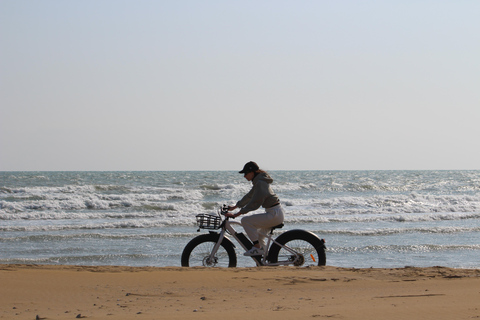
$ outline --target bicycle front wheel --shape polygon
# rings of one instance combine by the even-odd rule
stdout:
[[[210,267],[236,267],[237,262],[235,250],[233,244],[229,240],[225,238],[214,256],[210,259],[210,255],[219,238],[219,234],[203,234],[191,240],[184,249],[181,259],[181,263],[183,267],[193,267],[197,266]]]
[[[302,230],[291,230],[280,235],[275,241],[284,246],[288,246],[301,256],[295,260],[295,255],[276,243],[273,243],[269,251],[268,257],[269,263],[286,262],[291,261],[294,266],[322,266],[326,265],[326,260],[325,245],[323,240],[318,238],[315,234]]]

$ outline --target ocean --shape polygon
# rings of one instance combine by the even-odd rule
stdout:
[[[234,204],[250,189],[251,184],[235,171],[178,171],[174,172],[0,172],[0,264],[42,264],[146,266],[180,266],[180,259],[183,248],[191,239],[205,231],[197,232],[195,215],[201,213],[216,213],[221,204]],[[327,265],[341,267],[370,268],[382,268],[442,266],[456,268],[480,268],[480,171],[270,171],[274,181],[272,187],[279,197],[286,211],[285,227],[275,233],[293,229],[306,229],[326,240]],[[237,248],[239,267],[254,267],[254,261],[243,256],[241,250]]]

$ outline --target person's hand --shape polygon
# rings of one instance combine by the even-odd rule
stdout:
[[[228,206],[228,211],[231,211],[236,209],[238,207],[236,206]]]
[[[227,214],[226,212],[224,216],[227,217],[235,218],[237,215],[229,212]]]

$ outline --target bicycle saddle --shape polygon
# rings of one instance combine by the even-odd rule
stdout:
[[[283,223],[276,226],[271,227],[271,229],[272,231],[276,229],[280,229],[285,225],[283,224]]]

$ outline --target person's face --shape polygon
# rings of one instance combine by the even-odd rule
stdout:
[[[254,172],[248,172],[250,173],[245,173],[244,175],[245,179],[249,180],[247,181],[252,181],[252,180],[254,176]]]

